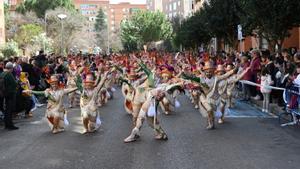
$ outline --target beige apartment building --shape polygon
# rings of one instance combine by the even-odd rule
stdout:
[[[102,8],[107,18],[108,27],[111,33],[115,32],[116,31],[120,28],[120,24],[122,20],[130,17],[135,11],[140,10],[138,9],[145,10],[146,8],[146,4],[132,4],[128,2],[113,4],[110,3],[109,0],[74,0],[74,4],[77,10],[78,9],[81,13],[81,14],[89,18],[89,19],[92,23],[95,22],[99,9]]]
[[[147,9],[153,11],[160,11],[163,13],[170,19],[175,17],[178,16],[185,18],[192,15],[195,10],[194,7],[194,0],[148,0],[146,1],[147,5]]]

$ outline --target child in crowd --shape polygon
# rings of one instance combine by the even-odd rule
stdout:
[[[270,89],[266,86],[269,86],[273,84],[274,83],[271,79],[271,75],[268,72],[266,67],[263,67],[261,73],[261,86],[260,90],[263,95],[263,105],[262,112],[264,112],[268,113],[269,111],[269,105],[271,89]]]
[[[20,72],[19,79],[20,85],[23,91],[24,90],[30,90],[30,84],[28,78],[28,73],[24,72]],[[33,99],[32,100],[33,95],[31,94],[26,93],[22,93],[23,97],[28,98],[24,100],[28,100],[28,102],[27,103],[31,105],[31,110],[29,109],[31,111],[26,111],[25,113],[25,117],[28,118],[33,116],[32,111],[34,111],[36,109]]]

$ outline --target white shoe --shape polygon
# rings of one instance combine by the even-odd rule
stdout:
[[[36,103],[35,105],[38,107],[41,107],[45,104]]]
[[[87,131],[89,130],[85,129],[80,133],[83,134],[87,134],[89,132]]]
[[[223,124],[224,122],[224,120],[220,118],[218,121],[218,124]]]
[[[139,129],[135,128],[134,128],[129,136],[125,139],[124,138],[124,143],[128,143],[136,141],[140,136],[139,135]]]
[[[256,100],[260,100],[260,96],[258,95],[257,95],[252,99]]]
[[[37,106],[36,106],[30,110],[32,112],[36,110],[37,108]]]

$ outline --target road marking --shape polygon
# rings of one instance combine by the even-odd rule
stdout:
[[[279,118],[276,116],[253,116],[255,115],[251,116],[239,115],[228,115],[230,116],[226,116],[224,117],[231,118],[268,118],[272,119],[275,118]]]

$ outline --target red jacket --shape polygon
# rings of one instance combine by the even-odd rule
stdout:
[[[251,66],[251,71],[252,75],[257,75],[257,74],[261,69],[261,62],[259,57],[255,58],[253,61],[252,59]]]
[[[252,75],[251,71],[249,71],[244,75],[243,80],[247,80],[250,81],[252,79]],[[250,64],[251,63],[247,62],[245,63],[244,63],[242,67],[244,69],[242,70],[246,70],[250,65]]]

